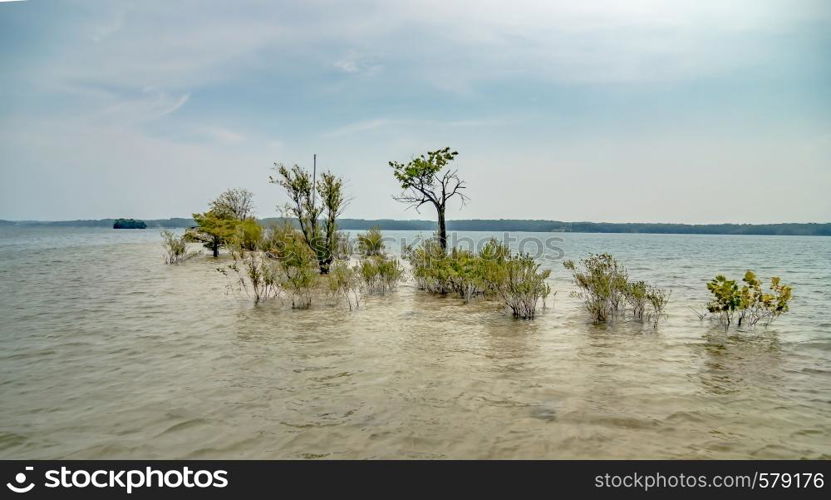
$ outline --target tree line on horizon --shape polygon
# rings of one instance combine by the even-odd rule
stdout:
[[[680,234],[814,236],[831,236],[831,223],[719,224],[632,223],[577,222],[531,219],[460,219],[446,221],[447,230],[464,231],[566,232],[589,233]],[[367,219],[341,218],[338,223],[342,230],[367,230],[373,227],[377,227],[382,230],[415,230],[422,231],[435,229],[437,222],[425,220]],[[16,221],[0,220],[0,226],[95,227],[112,227],[116,219],[106,219],[53,221]],[[148,228],[163,228],[174,229],[195,226],[194,218],[170,218],[168,219],[144,219]],[[262,224],[278,223],[287,220],[293,223],[291,218],[275,217],[258,218]]]

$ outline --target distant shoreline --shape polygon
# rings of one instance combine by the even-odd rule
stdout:
[[[465,231],[555,232],[596,233],[686,234],[821,236],[831,236],[831,223],[729,224],[626,223],[586,222],[568,222],[548,220],[499,219],[448,220],[448,230]],[[365,230],[376,225],[383,230],[412,230],[431,231],[436,229],[436,222],[427,220],[359,219],[341,219],[338,226],[344,230]],[[108,219],[56,221],[14,221],[0,220],[0,227],[103,227],[112,228],[115,218]],[[171,218],[165,219],[144,220],[148,229],[179,228],[191,227],[195,222],[189,218]],[[281,218],[265,218],[260,221],[266,224],[280,222]]]

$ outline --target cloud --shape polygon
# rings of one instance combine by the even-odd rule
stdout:
[[[158,119],[175,112],[187,103],[190,97],[190,93],[185,93],[178,96],[173,96],[159,89],[148,87],[136,96],[128,98],[119,98],[111,95],[109,99],[117,102],[107,106],[100,112],[101,118],[109,122],[126,123],[140,123]]]
[[[219,141],[220,143],[232,145],[244,142],[246,139],[245,135],[234,131],[219,127],[214,128],[208,128],[204,129],[205,135],[213,140]]]
[[[382,118],[377,119],[364,120],[348,124],[326,132],[323,135],[327,137],[336,137],[349,135],[369,131],[403,122],[399,120],[399,121]]]
[[[616,195],[624,179],[655,178],[649,154],[663,140],[678,147],[664,153],[661,162],[688,166],[690,175],[719,161],[739,172],[756,159],[749,144],[717,143],[732,154],[702,151],[702,144],[725,137],[775,137],[771,132],[814,138],[827,134],[828,68],[827,57],[829,9],[827,1],[743,0],[728,3],[679,0],[512,1],[362,0],[357,4],[323,0],[295,2],[197,0],[121,2],[75,0],[26,3],[2,9],[0,41],[16,50],[4,53],[0,71],[0,148],[4,153],[1,189],[26,192],[19,213],[48,209],[61,190],[49,187],[38,201],[38,188],[54,174],[75,187],[73,194],[96,192],[102,208],[140,195],[117,181],[150,164],[152,174],[188,188],[184,201],[173,198],[178,189],[161,187],[158,216],[179,213],[233,180],[239,164],[251,169],[251,189],[263,181],[261,169],[276,160],[289,162],[318,153],[364,190],[353,206],[364,215],[396,209],[376,201],[389,198],[385,162],[447,143],[464,151],[460,159],[489,174],[474,179],[484,196],[504,199],[507,206],[557,214],[558,210],[609,210],[609,206],[635,206],[622,198],[589,208],[579,202],[589,184],[608,196]],[[803,213],[827,206],[813,186],[827,185],[828,143],[813,140],[788,167],[805,175],[805,196],[791,198]],[[569,203],[559,205],[546,190],[562,184],[557,175],[573,176],[575,188],[560,196]],[[774,178],[776,164],[770,159],[756,179]],[[572,169],[616,169],[613,176],[568,171]],[[514,163],[527,167],[525,178],[512,178]],[[700,142],[671,142],[679,136],[699,137]],[[89,204],[85,215],[109,215]],[[671,192],[681,200],[688,182]],[[65,214],[71,200],[52,213]],[[479,206],[483,217],[496,208]],[[573,142],[581,147],[562,157]],[[665,188],[642,180],[657,192]],[[700,194],[689,192],[690,206]],[[518,194],[506,192],[512,182]],[[528,200],[529,189],[540,199]]]
[[[501,117],[500,118],[480,119],[450,120],[405,119],[401,118],[397,119],[381,118],[353,122],[323,133],[323,137],[340,137],[354,135],[386,128],[423,129],[469,128],[492,127],[499,127],[520,122],[521,118],[513,117],[509,118]]]
[[[343,72],[349,74],[356,74],[361,73],[369,75],[377,74],[381,70],[382,66],[373,61],[371,57],[367,55],[360,55],[357,51],[351,50],[346,55],[334,62],[334,67]]]

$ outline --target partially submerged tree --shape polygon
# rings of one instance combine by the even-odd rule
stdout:
[[[199,242],[212,252],[213,257],[218,257],[220,248],[226,245],[229,240],[236,234],[238,220],[221,215],[216,212],[210,210],[203,213],[194,213],[193,217],[197,225],[186,232],[186,236],[189,241]]]
[[[423,154],[405,164],[393,161],[388,162],[394,171],[394,176],[399,182],[404,191],[394,199],[408,204],[417,210],[423,205],[428,203],[433,205],[437,212],[438,224],[438,240],[442,250],[446,252],[447,246],[446,223],[445,216],[447,201],[457,195],[463,206],[467,198],[461,191],[466,188],[464,181],[459,178],[456,170],[445,169],[448,165],[458,155],[458,151],[451,151],[449,147],[445,148]]]
[[[321,274],[327,274],[338,249],[339,241],[337,230],[337,219],[347,204],[343,192],[343,180],[328,172],[324,172],[316,186],[309,172],[295,164],[291,169],[275,162],[275,169],[278,175],[269,178],[269,182],[283,186],[291,200],[287,207],[287,212],[297,218],[306,243],[315,254]],[[315,195],[319,194],[319,200]]]
[[[253,217],[253,194],[246,189],[228,189],[209,204],[210,209],[203,213],[194,213],[193,217],[197,225],[186,232],[185,236],[188,241],[200,242],[212,252],[213,257],[218,257],[220,248],[227,245],[233,240],[247,248],[253,248],[256,244],[255,240],[261,237],[262,229]]]

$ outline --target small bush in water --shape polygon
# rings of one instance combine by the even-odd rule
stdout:
[[[504,273],[496,288],[503,301],[511,310],[514,317],[526,319],[534,318],[537,304],[541,298],[544,303],[546,297],[550,294],[550,286],[544,281],[550,276],[551,270],[539,270],[539,266],[532,257],[525,255],[519,255],[505,260]]]
[[[564,267],[572,272],[575,283],[579,290],[576,295],[584,300],[585,306],[595,323],[606,322],[624,310],[627,304],[631,307],[633,315],[637,320],[649,319],[655,326],[663,315],[670,296],[669,291],[653,287],[642,281],[630,282],[626,269],[611,254],[591,254],[577,263],[570,260],[564,262]],[[647,314],[647,305],[650,310]]]
[[[398,260],[381,255],[377,255],[363,259],[355,266],[355,270],[365,289],[368,293],[383,295],[395,289],[400,281],[403,280],[404,270]]]
[[[419,288],[437,294],[455,293],[467,302],[476,297],[500,299],[515,317],[529,319],[534,317],[540,298],[543,302],[551,291],[545,281],[551,275],[549,270],[542,271],[530,256],[512,255],[505,245],[491,238],[477,254],[463,249],[452,249],[446,254],[436,240],[427,240],[420,245],[406,249],[405,257],[409,262]]]
[[[249,295],[253,295],[255,303],[267,300],[278,295],[280,291],[280,278],[281,272],[280,263],[267,257],[264,253],[256,251],[248,251],[239,246],[229,248],[233,262],[225,267],[216,269],[221,273],[232,279],[243,290]],[[234,272],[232,276],[228,271]]]
[[[328,282],[330,293],[347,301],[350,310],[360,307],[361,289],[361,283],[360,278],[356,270],[349,266],[348,262],[339,259],[332,264],[328,277]]]
[[[384,250],[383,236],[378,226],[369,229],[366,233],[361,233],[357,235],[357,248],[361,255],[366,257],[382,255]]]
[[[707,283],[707,287],[713,297],[706,305],[708,312],[713,315],[727,330],[735,319],[738,327],[746,326],[753,328],[757,323],[761,322],[766,326],[783,314],[789,311],[789,303],[792,298],[792,287],[782,284],[779,277],[774,277],[770,279],[769,293],[762,290],[761,282],[752,271],[748,270],[742,280],[745,284],[740,288],[736,280],[729,280],[723,275],[717,275],[714,279]]]
[[[165,230],[160,233],[163,239],[162,245],[165,250],[165,264],[176,264],[182,262],[199,254],[199,252],[195,251],[188,252],[187,247],[187,240],[185,236],[177,236],[172,232],[168,230]]]

